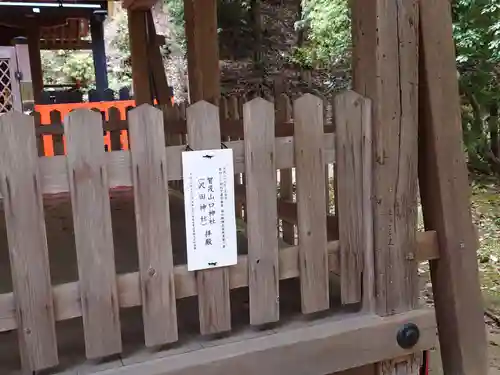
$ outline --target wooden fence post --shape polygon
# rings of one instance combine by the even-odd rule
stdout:
[[[421,23],[420,32],[421,38],[420,75],[419,92],[420,126],[419,175],[425,227],[437,231],[441,258],[430,262],[434,297],[438,324],[440,345],[444,374],[466,374],[487,375],[487,345],[483,313],[483,306],[476,258],[477,242],[472,223],[469,198],[470,192],[464,152],[462,145],[461,113],[459,92],[456,71],[450,2],[442,0],[426,0],[420,2]]]
[[[382,316],[400,313],[414,309],[418,304],[418,285],[417,264],[415,260],[416,246],[417,214],[418,106],[417,97],[418,73],[418,0],[353,0],[351,4],[353,32],[353,89],[372,100],[373,152],[374,251],[375,255],[376,312]],[[417,357],[410,356],[397,362],[389,361],[377,365],[377,374],[382,375],[397,373],[403,375],[418,373]]]

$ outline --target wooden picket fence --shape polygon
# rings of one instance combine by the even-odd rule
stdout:
[[[5,214],[14,292],[0,295],[0,332],[17,330],[22,368],[28,372],[51,368],[59,363],[55,322],[82,317],[86,358],[102,358],[123,352],[119,309],[142,305],[145,347],[155,347],[179,341],[179,330],[176,300],[198,295],[199,332],[204,336],[232,330],[230,290],[247,287],[249,291],[249,324],[259,327],[280,321],[280,280],[299,278],[302,314],[310,314],[332,309],[332,275],[340,275],[341,305],[359,304],[361,310],[353,319],[361,325],[379,324],[395,331],[403,318],[364,318],[374,305],[374,272],[371,201],[371,125],[369,100],[349,91],[336,99],[336,132],[324,123],[323,99],[307,94],[291,103],[285,95],[272,102],[257,98],[244,104],[234,99],[223,100],[219,108],[204,101],[187,107],[171,107],[159,109],[144,105],[129,111],[125,120],[111,110],[107,122],[95,111],[78,110],[50,125],[35,128],[33,117],[13,112],[0,117],[0,184]],[[185,265],[174,265],[170,227],[169,182],[182,180],[181,155],[189,144],[190,149],[215,149],[221,147],[221,138],[225,146],[233,150],[238,200],[245,208],[248,254],[240,254],[236,266],[189,273]],[[70,192],[79,281],[52,286],[42,196]],[[117,275],[110,212],[110,189],[133,186],[139,265],[138,272]],[[377,352],[360,352],[358,356],[333,355],[332,368],[340,370],[408,353],[392,342]],[[435,342],[434,311],[422,311],[411,315],[422,331],[417,350],[429,349]],[[337,217],[327,213],[325,166],[337,164]],[[435,232],[418,233],[418,260],[432,259],[438,253]],[[39,138],[45,134],[65,139],[65,150],[55,147],[57,156],[45,157]],[[361,340],[359,328],[348,331],[331,328],[345,347],[355,349]],[[123,150],[119,143],[121,131],[127,131],[131,141],[130,150]],[[105,152],[102,130],[110,132],[112,152]],[[277,195],[277,170],[280,170],[280,191]],[[283,233],[280,239],[277,223],[280,219]]]

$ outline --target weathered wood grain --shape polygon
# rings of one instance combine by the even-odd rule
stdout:
[[[0,115],[0,186],[5,198],[3,202],[4,207],[15,302],[15,318],[17,326],[22,365],[24,372],[33,372],[57,365],[58,357],[53,302],[44,214],[37,159],[38,158],[32,117],[13,112]]]
[[[374,240],[376,299],[376,311],[382,315],[400,313],[415,308],[418,304],[418,286],[417,265],[415,260],[417,212],[417,163],[418,99],[418,8],[416,0],[378,0],[370,2],[355,0],[351,3],[353,23],[353,88],[359,93],[371,99],[373,104],[373,158]],[[380,364],[378,374],[387,374],[391,366]],[[410,365],[406,374],[415,374]]]
[[[362,246],[364,247],[363,282],[363,299],[362,304],[363,310],[371,312],[375,311],[376,305],[376,297],[374,246],[374,231],[373,184],[373,139],[372,116],[372,103],[370,99],[364,97],[362,116],[362,137],[363,187],[362,191],[363,197],[362,201],[363,219],[363,234],[364,238]]]
[[[231,330],[231,323],[229,289],[229,268],[222,268],[200,271],[196,272],[199,301],[200,330],[203,335],[212,334]],[[188,138],[190,147],[194,150],[205,149],[220,149],[219,115],[217,107],[205,101],[201,101],[189,107],[187,111]]]
[[[230,343],[222,343],[188,353],[167,356],[157,359],[118,368],[105,372],[109,375],[213,375],[237,373],[243,375],[265,374],[314,375],[334,374],[343,375],[372,375],[370,371],[364,372],[351,371],[344,373],[338,372],[351,368],[358,367],[388,358],[396,358],[413,353],[417,353],[432,348],[436,340],[436,323],[433,309],[423,309],[387,317],[362,314],[343,315],[341,319],[326,319],[319,321],[306,323],[293,327],[285,325],[266,335],[250,338],[236,335]],[[394,337],[394,332],[407,321],[413,321],[421,327],[421,337],[417,345],[409,351],[399,347]],[[392,375],[402,375],[401,364],[397,364],[397,372],[388,372]]]
[[[244,104],[245,153],[246,175],[246,214],[248,246],[249,285],[250,307],[250,324],[257,325],[279,321],[279,292],[278,247],[276,189],[276,175],[274,141],[274,104],[258,98]]]
[[[146,346],[154,346],[177,341],[178,337],[172,250],[172,244],[169,207],[169,202],[165,140],[161,111],[149,106],[143,105],[130,112],[129,118],[130,128],[130,135],[133,146],[131,150],[132,172],[134,184],[134,202],[137,231],[144,329]]]
[[[420,61],[419,106],[420,113],[419,178],[425,228],[437,230],[441,258],[430,263],[434,297],[438,324],[441,355],[445,374],[473,374],[484,375],[488,373],[487,344],[483,315],[483,305],[476,258],[477,238],[473,228],[469,202],[470,190],[463,148],[460,99],[456,71],[450,2],[431,0],[420,2]]]
[[[78,282],[72,282],[55,286],[53,290],[55,320],[60,321],[82,316],[81,303]],[[124,308],[138,306],[142,304],[139,273],[135,272],[117,276],[119,306]],[[175,281],[175,294],[177,299],[195,296],[198,294],[195,273],[188,272],[186,265],[174,267]],[[279,250],[279,279],[282,280],[299,277],[298,246],[283,248]],[[417,234],[418,247],[417,252],[417,261],[435,260],[439,258],[439,252],[436,232],[430,231]],[[16,329],[15,307],[13,293],[0,294],[0,333]],[[230,289],[240,288],[248,286],[248,268],[247,256],[241,254],[238,258],[238,263],[229,269],[229,281]],[[340,271],[340,241],[332,241],[327,243],[328,259],[328,266],[329,272],[338,275]]]
[[[295,135],[294,139],[296,168],[299,248],[302,313],[311,313],[329,309],[329,289],[326,245],[327,241],[325,193],[323,142],[323,103],[321,99],[309,94],[306,94],[294,102]]]
[[[86,354],[88,358],[102,357],[121,352],[121,338],[112,230],[111,221],[108,181],[102,135],[102,121],[100,113],[86,110],[78,110],[69,114],[64,123],[68,150],[66,159],[68,172],[74,226],[79,278],[79,286],[81,297]]]
[[[364,249],[366,245],[365,232],[365,225],[373,226],[373,222],[364,222],[364,177],[365,170],[363,156],[366,151],[371,152],[371,148],[365,151],[363,145],[363,130],[365,126],[366,112],[371,110],[370,106],[365,106],[365,98],[352,91],[347,91],[346,93],[338,95],[335,100],[336,128],[336,161],[338,177],[337,187],[338,201],[337,213],[339,222],[339,236],[341,247],[341,296],[343,305],[361,302],[362,295],[362,273],[364,262]]]
[[[150,79],[148,58],[147,23],[147,11],[143,10],[129,10],[127,11],[128,17],[128,27],[130,31],[130,45],[132,69],[132,76],[134,92],[134,99],[137,105],[148,103],[153,104],[152,88]]]
[[[153,82],[154,82],[155,96],[159,104],[171,104],[171,90],[168,84],[163,59],[161,52],[160,46],[157,42],[157,34],[151,8],[146,11],[147,39],[147,57],[149,61],[149,69]]]
[[[219,57],[218,31],[217,22],[217,0],[184,0],[185,29],[187,50],[189,85],[189,94],[190,102],[194,103],[201,100],[205,100],[213,104],[217,104],[221,95]]]
[[[55,194],[69,192],[68,173],[66,166],[66,156],[56,156],[54,157],[43,157],[38,159],[40,174],[42,194]],[[109,188],[132,186],[132,178],[130,152],[124,150],[105,154],[105,160],[109,183]],[[275,139],[276,163],[276,168],[289,168],[295,166],[294,155],[293,137],[284,137]],[[181,153],[185,150],[186,146],[172,146],[166,148],[168,168],[167,168],[169,181],[182,179]],[[244,154],[244,141],[232,141],[225,143],[227,147],[233,150],[234,167],[235,173],[243,173],[245,169]],[[325,134],[323,139],[324,143],[324,150],[325,162],[334,163],[334,134]],[[0,198],[4,197],[0,193]]]

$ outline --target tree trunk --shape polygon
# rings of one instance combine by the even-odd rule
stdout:
[[[263,64],[262,28],[261,9],[261,0],[251,0],[251,9],[252,29],[253,33],[254,53],[254,63],[257,69],[260,70]]]
[[[297,47],[301,47],[303,44],[305,37],[305,31],[303,26],[297,30]],[[297,14],[296,21],[299,22],[302,20],[302,0],[297,0]]]
[[[498,105],[495,103],[490,106],[489,126],[490,138],[490,146],[492,154],[498,159],[500,156],[499,148],[500,148],[499,138],[498,115]]]

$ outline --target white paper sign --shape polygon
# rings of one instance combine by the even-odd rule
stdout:
[[[219,149],[215,150],[187,151],[182,153],[183,178],[187,245],[187,262],[188,270],[191,271],[235,265],[237,261],[237,243],[235,210],[233,153],[231,149]]]

